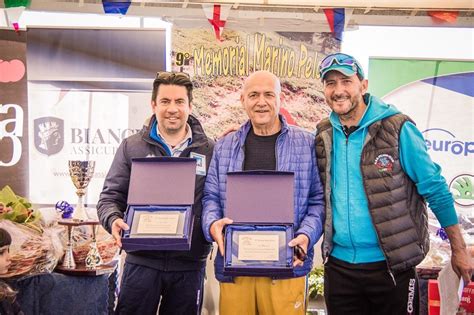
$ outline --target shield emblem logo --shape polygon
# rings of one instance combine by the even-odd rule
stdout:
[[[59,153],[62,149],[64,145],[64,120],[54,117],[42,117],[34,120],[34,141],[35,147],[39,152],[48,156]]]

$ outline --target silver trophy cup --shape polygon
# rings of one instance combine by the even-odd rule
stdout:
[[[84,204],[83,197],[85,195],[87,187],[93,175],[95,167],[95,161],[88,161],[70,160],[68,163],[70,176],[72,181],[76,188],[76,193],[78,197],[78,201],[75,209],[73,213],[73,219],[76,219],[80,221],[87,221],[88,217],[86,212],[84,208]]]

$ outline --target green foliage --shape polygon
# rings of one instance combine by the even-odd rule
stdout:
[[[318,295],[323,295],[324,293],[324,268],[323,266],[319,266],[312,269],[312,270],[308,275],[308,281],[309,291],[308,293],[310,298],[314,298]]]
[[[16,195],[11,188],[7,184],[0,192],[0,220],[4,219],[12,221],[18,223],[36,223],[40,217],[40,213],[36,210],[32,210],[32,205],[26,198]]]

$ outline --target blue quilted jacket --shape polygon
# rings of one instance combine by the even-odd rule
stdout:
[[[314,144],[314,136],[300,128],[288,125],[281,115],[282,130],[276,142],[277,171],[293,171],[295,175],[294,192],[294,221],[295,235],[304,234],[310,239],[308,257],[303,266],[294,268],[294,277],[304,276],[312,269],[313,247],[320,237],[323,231],[323,223],[325,218],[323,190],[317,169]],[[208,241],[212,242],[213,240],[210,234],[210,227],[212,223],[224,217],[226,206],[226,191],[227,173],[233,171],[242,171],[244,159],[244,151],[245,139],[251,126],[249,121],[237,131],[228,135],[217,142],[207,176],[204,190],[202,222],[204,235]],[[217,280],[225,282],[233,281],[231,277],[223,277],[223,258],[218,251],[215,261],[215,272]]]

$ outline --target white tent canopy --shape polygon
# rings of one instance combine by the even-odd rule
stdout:
[[[133,0],[126,16],[159,17],[166,21],[172,22],[176,27],[207,27],[208,23],[202,9],[202,3],[227,4],[233,5],[225,26],[229,28],[248,30],[301,31],[316,32],[329,30],[326,18],[322,9],[346,7],[346,30],[356,29],[361,25],[376,26],[417,26],[474,27],[474,2],[470,0],[453,0],[449,1],[429,0],[398,1],[380,0],[376,1],[354,0],[321,0],[317,1],[307,0],[222,0],[214,2],[209,1],[169,0]],[[103,13],[102,2],[98,0],[33,0],[28,10],[37,11],[87,13]],[[436,24],[426,12],[431,10],[448,11],[460,11],[455,23]]]

